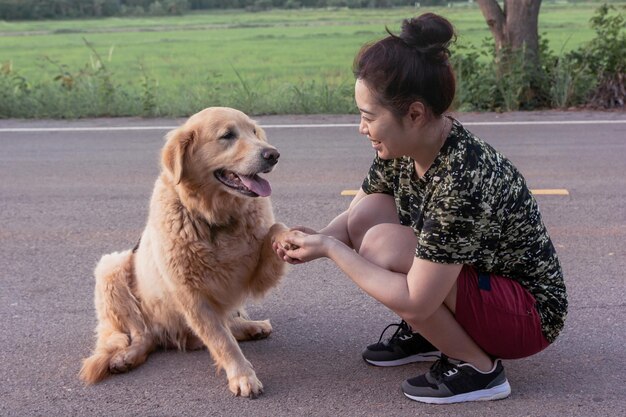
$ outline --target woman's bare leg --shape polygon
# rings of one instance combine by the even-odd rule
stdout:
[[[364,198],[350,211],[349,226],[349,231],[352,241],[359,243],[355,247],[361,256],[386,269],[397,272],[408,273],[413,261],[417,239],[412,229],[399,224],[395,208],[395,203],[390,196],[379,194],[374,194]],[[455,283],[442,305],[427,319],[418,323],[409,322],[412,328],[417,331],[445,354],[451,357],[470,363],[480,370],[488,371],[492,368],[493,363],[487,354],[479,347],[455,319],[457,285]]]
[[[348,211],[348,233],[354,249],[359,252],[365,234],[373,227],[379,224],[394,224],[399,225],[399,220],[395,204],[393,197],[385,194],[370,194],[363,198],[353,207]]]

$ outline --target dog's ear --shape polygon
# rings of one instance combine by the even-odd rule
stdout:
[[[166,143],[162,152],[162,165],[172,176],[175,184],[179,184],[185,173],[184,171],[185,161],[191,151],[197,135],[196,130],[187,130],[182,127],[169,133],[166,137]]]

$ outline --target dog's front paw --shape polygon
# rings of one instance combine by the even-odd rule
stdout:
[[[125,373],[131,370],[135,366],[132,360],[129,356],[127,350],[123,350],[116,353],[111,359],[109,363],[109,372],[113,374]]]
[[[297,249],[297,246],[286,242],[286,238],[291,230],[281,223],[277,223],[272,226],[269,233],[271,237],[271,243],[278,243],[280,247],[286,250],[290,250]]]
[[[271,226],[268,232],[268,234],[271,238],[272,243],[276,240],[276,237],[283,233],[287,232],[289,229],[285,224],[278,222]]]
[[[272,327],[269,320],[265,320],[261,321],[251,321],[247,323],[248,325],[245,331],[249,334],[250,339],[255,340],[267,338],[272,332]]]
[[[269,320],[258,321],[254,321],[238,317],[233,320],[230,325],[230,330],[237,341],[257,340],[266,338],[272,333],[272,327]]]
[[[255,398],[259,396],[263,391],[263,386],[259,379],[255,375],[254,371],[251,371],[251,373],[247,375],[236,375],[230,378],[229,379],[229,389],[237,396],[247,397],[251,398]]]

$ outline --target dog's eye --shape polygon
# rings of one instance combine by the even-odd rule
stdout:
[[[227,132],[220,137],[220,139],[231,140],[236,138],[236,134],[231,130],[228,130]]]
[[[257,133],[257,131],[255,127],[253,130],[253,134],[256,135]]]

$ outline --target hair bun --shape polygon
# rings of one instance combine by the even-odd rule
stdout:
[[[429,58],[439,61],[445,61],[449,55],[449,45],[455,35],[453,26],[448,20],[438,15],[431,13],[426,13],[415,18],[409,19],[405,19],[402,24],[402,30],[399,38],[408,46]]]

